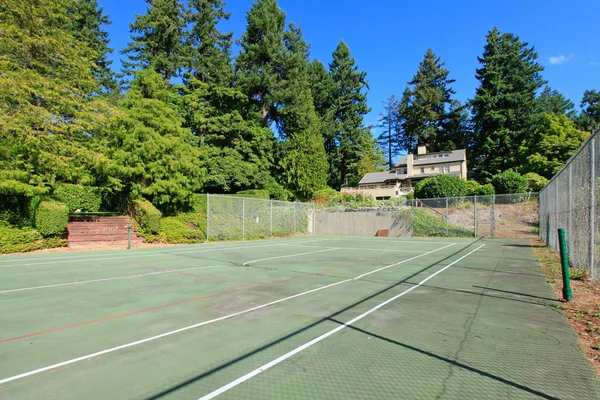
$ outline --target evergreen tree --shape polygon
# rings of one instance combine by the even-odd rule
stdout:
[[[472,124],[470,123],[469,116],[468,106],[455,99],[451,103],[448,110],[448,115],[442,126],[443,128],[437,139],[437,151],[449,151],[459,149],[466,149],[470,147],[472,138]]]
[[[477,69],[476,78],[481,82],[471,103],[473,116],[474,132],[471,154],[471,166],[475,175],[479,178],[519,166],[523,160],[518,158],[518,149],[531,139],[530,133],[539,116],[539,109],[536,94],[545,82],[539,73],[544,69],[536,60],[538,55],[534,49],[511,33],[502,33],[495,28],[488,33],[483,55],[478,59],[482,67]]]
[[[143,15],[136,15],[135,21],[130,25],[131,41],[120,53],[128,56],[128,60],[123,60],[123,72],[127,75],[132,75],[134,71],[150,67],[161,74],[166,81],[178,75],[185,62],[184,55],[184,42],[186,19],[186,14],[182,4],[179,0],[147,0],[147,12]]]
[[[576,115],[573,102],[572,102],[556,90],[551,89],[549,86],[545,86],[538,99],[541,111],[542,112],[557,115],[557,116],[566,115],[569,119],[573,119]]]
[[[449,71],[431,49],[428,49],[423,60],[419,65],[417,73],[409,83],[409,87],[405,91],[401,102],[400,111],[402,123],[402,132],[411,137],[402,142],[413,144],[415,134],[419,143],[428,145],[430,151],[436,151],[439,145],[447,147],[444,143],[439,143],[444,132],[444,128],[449,118],[459,116],[457,113],[450,114],[449,109],[453,103],[452,96],[455,92],[450,85],[456,81],[449,78]],[[414,148],[404,148],[408,151],[414,151]]]
[[[108,59],[108,54],[112,53],[113,49],[108,47],[109,40],[108,33],[104,30],[104,26],[111,24],[111,22],[101,6],[100,8],[97,0],[74,0],[69,7],[70,20],[69,29],[72,35],[80,42],[85,42],[88,46],[95,54],[95,64],[93,67],[94,76],[98,83],[98,87],[99,91],[108,92],[115,92],[118,88],[117,80],[114,73],[110,68],[112,61]]]
[[[329,139],[336,147],[336,151],[328,154],[330,161],[330,186],[339,189],[343,185],[354,185],[363,177],[359,175],[359,167],[361,159],[365,154],[365,150],[373,150],[373,143],[370,132],[364,125],[363,118],[371,110],[367,105],[367,95],[363,91],[369,87],[366,78],[366,73],[359,70],[354,59],[351,55],[349,47],[342,40],[333,53],[333,59],[330,65],[330,73],[335,86],[333,91],[332,110],[332,126]]]
[[[311,89],[309,73],[309,48],[302,38],[302,32],[292,24],[284,35],[285,46],[287,51],[283,57],[282,64],[281,85],[276,95],[279,105],[277,121],[281,134],[285,138],[281,166],[287,188],[293,192],[299,199],[310,199],[315,191],[323,189],[327,186],[327,161],[321,133],[321,122],[315,110]]]
[[[201,166],[202,156],[196,144],[196,139],[187,128],[182,128],[182,121],[176,105],[178,93],[166,83],[161,75],[152,69],[138,71],[122,105],[122,114],[116,122],[115,129],[105,138],[111,156],[119,166],[118,174],[124,183],[127,192],[133,198],[142,196],[148,199],[162,211],[169,212],[188,209],[191,203],[192,194],[202,188],[205,178],[205,171]]]
[[[581,103],[580,102],[581,112],[577,119],[577,124],[580,129],[588,132],[592,132],[599,128],[600,128],[600,91],[592,90],[585,90]]]
[[[237,79],[239,87],[249,98],[260,114],[265,126],[276,120],[276,106],[274,96],[280,81],[279,67],[285,50],[283,40],[286,14],[280,9],[276,0],[256,0],[247,14],[246,32],[242,35],[240,52],[236,60]]]
[[[387,162],[390,169],[394,168],[393,158],[396,154],[396,145],[395,143],[396,131],[398,127],[398,109],[399,103],[395,95],[393,95],[383,102],[384,110],[380,115],[378,128],[381,128],[381,132],[378,137],[378,144],[382,150],[387,151]]]

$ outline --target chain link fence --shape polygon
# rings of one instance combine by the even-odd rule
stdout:
[[[588,270],[592,279],[598,279],[598,274],[600,259],[599,248],[596,243],[600,207],[598,194],[600,167],[599,153],[600,149],[600,129],[598,129],[567,162],[564,168],[554,176],[547,186],[540,192],[540,230],[539,237],[543,240],[552,248],[559,250],[557,230],[563,227],[567,235],[568,248],[571,264],[576,268]]]
[[[254,239],[301,234],[314,234],[314,204],[280,201],[217,195],[207,195],[207,240],[233,240]]]

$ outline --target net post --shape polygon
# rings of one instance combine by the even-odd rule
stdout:
[[[245,239],[245,198],[242,198],[242,239]]]
[[[589,217],[590,225],[589,223],[590,231],[590,246],[589,250],[590,256],[590,276],[593,281],[596,277],[594,266],[595,246],[595,177],[595,143],[596,139],[594,138],[589,141],[590,151],[590,212]]]
[[[270,200],[270,235],[272,239],[273,237],[273,200]]]
[[[572,247],[572,240],[571,238],[573,234],[572,227],[572,217],[573,219],[572,210],[572,165],[573,164],[569,163],[568,170],[568,205],[567,203],[568,211],[567,234],[567,244],[568,242],[567,250],[570,257],[570,251]]]
[[[447,196],[445,200],[446,204],[445,212],[446,228],[446,237],[450,236],[449,235],[448,217],[448,198]]]
[[[210,220],[210,195],[211,194],[207,193],[207,202],[206,221],[206,242],[209,242]]]
[[[473,196],[474,212],[474,237],[477,237],[477,196]]]
[[[568,267],[569,263],[568,252],[567,254],[566,243],[565,232],[563,228],[559,228],[558,231],[559,244],[561,261],[561,266],[563,278],[563,289],[562,291],[564,300],[568,301],[572,301],[572,292],[570,282],[569,269]]]

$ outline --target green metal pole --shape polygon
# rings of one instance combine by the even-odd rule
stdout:
[[[131,226],[126,227],[128,228],[128,244],[127,248],[128,250],[131,249]]]
[[[566,243],[565,230],[562,228],[558,229],[560,250],[561,262],[563,278],[563,296],[566,301],[572,301],[572,292],[570,283],[569,268],[569,260]]]

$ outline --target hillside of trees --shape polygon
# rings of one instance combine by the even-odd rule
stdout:
[[[489,30],[476,74],[479,85],[472,99],[463,104],[455,98],[450,71],[433,51],[428,49],[414,76],[398,99],[394,95],[386,101],[378,139],[372,136],[372,127],[366,126],[368,74],[360,69],[347,43],[339,42],[327,64],[310,57],[310,45],[304,41],[301,28],[288,22],[276,0],[256,0],[246,14],[246,31],[237,36],[239,51],[234,51],[234,33],[219,31],[219,22],[229,18],[224,0],[146,0],[148,9],[131,24],[129,45],[122,51],[123,71],[114,71],[109,60],[109,38],[105,29],[110,20],[96,0],[37,0],[33,2],[6,0],[0,6],[0,115],[0,197],[26,205],[25,198],[52,193],[61,183],[93,188],[102,194],[102,210],[121,211],[133,199],[145,198],[164,213],[183,212],[190,209],[194,193],[233,193],[253,189],[265,189],[275,199],[307,200],[318,190],[356,185],[365,172],[385,169],[400,152],[414,151],[420,142],[434,151],[467,147],[472,177],[484,183],[490,176],[508,169],[551,177],[600,122],[600,90],[585,91],[578,114],[572,102],[546,84],[534,48],[511,33]]]

